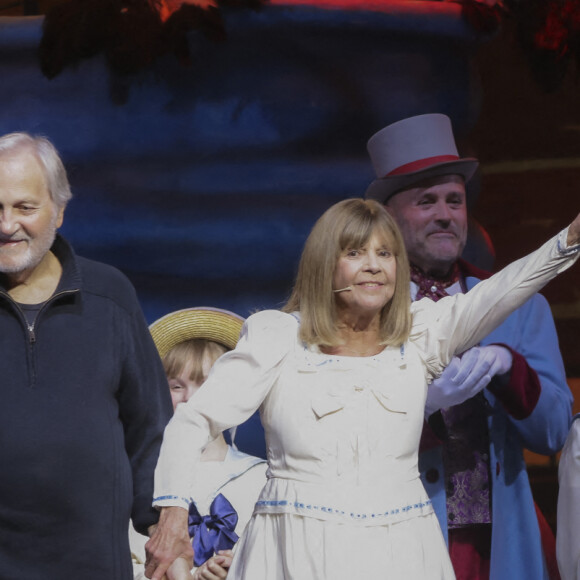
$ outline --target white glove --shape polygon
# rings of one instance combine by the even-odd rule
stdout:
[[[474,347],[464,353],[459,357],[454,357],[438,379],[433,381],[428,390],[425,408],[425,418],[442,408],[447,408],[461,403],[476,395],[480,391],[488,385],[494,376],[505,374],[511,370],[512,358],[511,352],[507,348],[496,345],[490,345],[481,347]]]

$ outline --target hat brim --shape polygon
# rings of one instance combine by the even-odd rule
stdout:
[[[234,349],[236,345],[244,322],[243,318],[232,312],[215,308],[202,307],[179,310],[168,314],[149,325],[149,329],[160,356],[162,358],[175,346],[181,342],[192,339],[205,339],[219,343],[230,349]]]
[[[460,160],[442,163],[433,165],[428,168],[419,171],[377,179],[370,184],[365,193],[365,198],[376,200],[384,204],[394,195],[400,191],[431,177],[438,177],[444,175],[461,175],[464,179],[466,183],[472,178],[479,165],[478,159],[472,158],[465,158]]]

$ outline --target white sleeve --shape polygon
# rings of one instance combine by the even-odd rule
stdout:
[[[276,379],[285,356],[295,343],[298,327],[297,321],[293,316],[276,311],[265,311],[249,316],[244,325],[237,347],[216,361],[206,381],[196,394],[186,403],[178,405],[174,416],[166,428],[160,454],[155,473],[154,506],[178,506],[187,507],[189,503],[188,493],[195,467],[203,449],[209,441],[225,430],[244,422],[255,412],[265,398]]]
[[[557,509],[557,526],[556,551],[559,570],[562,580],[577,580],[580,576],[580,540],[578,534],[580,527],[580,418],[577,418],[573,423],[561,455],[559,466],[559,491]]]
[[[530,255],[512,263],[488,279],[479,283],[466,294],[458,294],[443,298],[436,303],[426,298],[413,303],[411,307],[413,315],[413,327],[410,339],[415,342],[423,356],[427,371],[427,381],[439,376],[454,355],[462,352],[475,345],[497,327],[515,310],[522,305],[548,282],[573,264],[579,256],[578,248],[566,248],[567,228]]]

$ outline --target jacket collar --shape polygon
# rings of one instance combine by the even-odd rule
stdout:
[[[472,277],[477,278],[481,280],[486,279],[492,276],[492,273],[486,270],[481,269],[474,265],[460,258],[458,261],[459,268],[461,273],[464,277]]]
[[[458,261],[459,268],[465,282],[467,289],[468,290],[474,287],[479,281],[484,280],[492,276],[491,272],[481,269],[466,261],[460,258]]]
[[[82,278],[77,258],[71,245],[58,233],[51,249],[60,262],[63,270],[59,283],[54,294],[65,291],[80,290],[82,283]]]

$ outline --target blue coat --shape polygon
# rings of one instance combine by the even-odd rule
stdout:
[[[127,534],[130,516],[142,533],[157,520],[157,514],[151,506],[154,470],[164,427],[172,413],[169,391],[163,369],[133,289],[126,277],[113,267],[76,257],[67,243],[59,235],[52,248],[64,268],[56,293],[41,309],[32,328],[27,327],[21,310],[0,285],[0,481],[0,579],[5,580],[71,579],[94,580],[128,580],[133,578]]]
[[[539,398],[526,418],[517,419],[508,413],[503,403],[486,387],[484,393],[491,407],[489,419],[492,525],[492,540],[490,580],[545,580],[549,579],[542,549],[539,527],[523,455],[523,448],[545,455],[555,454],[562,448],[569,430],[573,398],[567,383],[554,323],[547,301],[540,295],[535,295],[486,338],[481,344],[504,344],[523,356],[530,367],[536,371],[542,387]],[[440,445],[420,453],[419,465],[423,482],[432,500],[443,531],[447,537],[446,497]],[[468,290],[479,282],[477,278],[468,276],[466,282]],[[521,374],[524,383],[530,377]],[[527,393],[528,385],[521,385]]]

